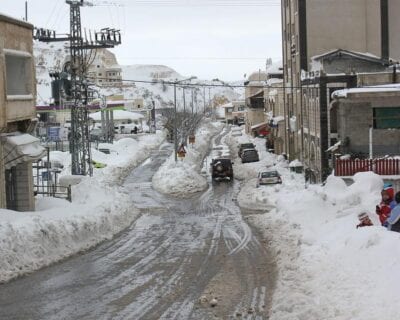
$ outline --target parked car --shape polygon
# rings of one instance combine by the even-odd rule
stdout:
[[[257,150],[253,149],[244,149],[241,154],[241,157],[242,163],[253,162],[258,162],[259,160],[259,156]]]
[[[241,155],[244,149],[255,149],[255,145],[252,143],[243,143],[239,145],[238,154],[239,157],[241,157]]]
[[[260,185],[277,184],[281,184],[282,182],[281,176],[280,176],[279,172],[275,170],[270,170],[272,171],[259,172],[258,174],[257,181],[257,185],[255,186],[259,187]]]
[[[229,178],[230,181],[233,181],[233,166],[232,168],[233,162],[228,158],[216,158],[218,159],[213,159],[211,163],[211,169],[212,179],[215,180],[218,178],[223,179]]]

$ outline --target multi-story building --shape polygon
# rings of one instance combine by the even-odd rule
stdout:
[[[328,173],[327,169],[328,161],[325,148],[330,146],[331,140],[329,133],[329,95],[334,89],[329,87],[326,83],[334,83],[331,87],[352,86],[357,84],[351,80],[351,74],[366,70],[365,65],[376,71],[375,67],[382,68],[384,63],[390,64],[390,58],[397,60],[400,56],[400,45],[396,31],[400,24],[396,19],[396,14],[400,9],[400,2],[395,0],[282,0],[282,30],[283,52],[285,122],[287,132],[285,148],[291,160],[298,158],[305,162],[306,167],[309,167],[310,159],[314,159],[313,169],[317,180],[323,180]],[[313,112],[306,117],[313,115],[315,118],[308,121],[314,125],[313,134],[306,137],[311,128],[304,128],[304,111],[311,108]],[[336,71],[329,68],[329,59],[323,59],[325,55],[332,55],[336,58],[335,51],[342,48],[340,59],[335,60]],[[320,56],[320,61],[325,60],[324,67],[330,69],[329,74],[311,63],[311,58]],[[349,77],[333,79],[328,78],[332,75],[348,75]],[[318,83],[321,76],[328,77],[323,80],[323,91]],[[310,107],[303,105],[307,101],[313,101]],[[358,53],[365,53],[360,57],[353,57]],[[374,61],[366,61],[369,54]],[[302,90],[303,86],[307,87],[306,91]],[[313,84],[318,87],[312,89]],[[313,150],[306,150],[307,146]],[[314,79],[312,84],[310,78]],[[309,74],[312,69],[313,73]]]
[[[283,74],[282,61],[280,61],[266,68],[267,76],[266,86],[264,90],[265,104],[265,110],[266,120],[268,124],[269,134],[267,137],[267,145],[269,149],[273,149],[276,154],[285,153],[285,142],[286,128],[284,120],[285,118],[285,112],[283,94],[284,94],[283,85]]]
[[[45,150],[41,147],[37,138],[29,134],[34,131],[36,114],[35,109],[36,88],[33,55],[33,41],[32,36],[33,26],[25,22],[0,14],[0,125],[0,208],[5,208],[22,211],[29,211],[34,210],[34,199],[32,161],[42,158]]]
[[[93,61],[89,67],[88,76],[96,85],[104,87],[111,86],[113,87],[118,86],[122,86],[122,69],[118,64],[114,54],[106,49],[98,49],[93,52],[94,57]]]
[[[245,129],[247,133],[251,133],[252,129],[255,126],[265,122],[264,107],[265,107],[264,100],[264,88],[266,84],[267,77],[265,71],[259,71],[251,74],[248,79],[245,83],[245,100],[246,106],[245,125]]]

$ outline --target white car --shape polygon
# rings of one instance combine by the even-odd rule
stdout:
[[[261,185],[277,184],[281,184],[282,182],[281,176],[280,175],[278,171],[274,170],[270,170],[270,171],[259,172],[258,174],[257,181],[257,185],[255,186],[259,187]]]

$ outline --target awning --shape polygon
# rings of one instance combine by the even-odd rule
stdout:
[[[265,127],[269,124],[266,122],[262,122],[264,123],[261,123],[251,126],[251,130],[254,130],[259,129],[263,127]]]
[[[265,96],[264,95],[264,89],[260,89],[262,90],[259,90],[252,95],[247,98],[251,98],[249,99],[253,98],[257,98]]]
[[[9,169],[14,166],[18,164],[26,162],[31,162],[40,159],[45,156],[46,152],[45,148],[40,145],[39,139],[31,135],[27,134],[15,134],[13,135],[9,135],[4,137],[3,144],[3,157],[5,169]]]

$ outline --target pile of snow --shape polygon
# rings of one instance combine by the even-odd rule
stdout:
[[[128,138],[117,141],[113,144],[106,145],[110,148],[111,154],[105,154],[94,149],[92,151],[94,160],[108,165],[102,169],[94,169],[94,177],[83,177],[82,182],[72,188],[72,204],[65,200],[50,198],[37,198],[36,212],[16,212],[8,210],[0,209],[0,275],[0,282],[7,281],[17,276],[31,272],[84,250],[112,237],[130,225],[138,217],[139,212],[131,201],[130,195],[125,193],[124,189],[118,186],[129,171],[147,158],[152,150],[161,144],[164,140],[164,133],[159,132],[155,135],[148,135],[138,136],[136,140]],[[65,176],[70,173],[70,153],[50,152],[50,159],[51,163],[58,162],[65,166],[60,176]]]
[[[281,192],[277,192],[272,188],[264,187],[265,199],[276,206],[266,214],[253,217],[254,223],[262,228],[266,237],[271,240],[272,248],[275,252],[279,275],[276,289],[273,299],[272,320],[301,319],[305,314],[307,319],[396,319],[398,312],[400,275],[397,271],[400,266],[400,251],[395,245],[400,239],[400,234],[390,232],[380,226],[377,217],[373,212],[375,204],[379,202],[379,195],[383,183],[380,177],[372,173],[361,173],[356,175],[354,184],[348,187],[335,177],[330,177],[325,187],[312,185],[305,189],[302,182],[295,179],[283,186]],[[357,214],[368,209],[371,218],[376,226],[356,229],[358,223]]]
[[[375,205],[380,202],[380,192],[383,186],[382,178],[371,172],[360,173],[353,176],[354,183],[348,187],[341,178],[329,176],[325,185],[305,185],[304,175],[291,172],[282,157],[270,155],[274,158],[271,168],[279,171],[282,176],[282,185],[261,186],[257,189],[254,177],[246,178],[243,182],[237,199],[240,206],[245,209],[260,210],[266,213],[250,215],[248,221],[263,232],[276,263],[278,274],[276,286],[273,298],[270,319],[275,320],[309,319],[340,320],[351,320],[379,319],[390,320],[398,318],[398,306],[400,302],[400,250],[396,245],[400,238],[400,234],[388,231],[380,225],[378,217],[375,213]],[[358,214],[367,211],[375,226],[357,229]],[[243,165],[235,166],[235,175],[244,178],[250,172],[259,170],[259,164],[252,163],[252,170]],[[257,141],[248,136],[227,138],[233,148],[239,142]]]
[[[175,162],[174,154],[165,162],[153,177],[153,187],[161,193],[184,196],[205,190],[208,186],[206,178],[200,174],[201,166],[203,160],[208,153],[211,139],[217,132],[221,131],[224,124],[205,122],[196,133],[196,141],[194,145],[186,147],[186,157]]]

